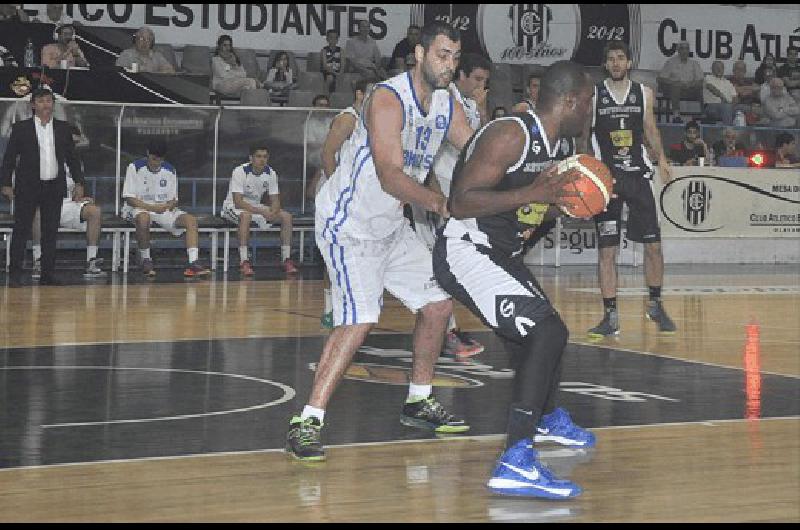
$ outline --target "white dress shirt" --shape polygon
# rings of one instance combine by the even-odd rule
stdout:
[[[48,181],[53,180],[57,177],[58,172],[53,129],[53,119],[51,118],[46,125],[42,125],[41,119],[37,116],[34,119],[36,134],[39,146],[40,168],[40,179]]]

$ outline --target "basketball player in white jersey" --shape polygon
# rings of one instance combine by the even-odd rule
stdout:
[[[449,413],[431,395],[434,364],[439,355],[452,307],[450,298],[433,279],[431,254],[403,216],[403,202],[418,203],[442,216],[448,216],[445,196],[422,185],[445,138],[460,150],[473,132],[462,109],[448,90],[460,58],[460,33],[447,23],[434,22],[423,27],[420,43],[415,47],[416,67],[377,85],[367,99],[356,129],[339,152],[339,165],[316,197],[316,238],[332,280],[335,329],[328,338],[319,363],[309,401],[300,415],[291,419],[286,448],[297,459],[317,461],[326,458],[320,440],[326,405],[357,351],[379,318],[385,288],[417,314],[409,395],[400,418],[404,424],[445,433],[465,432],[470,427]]]
[[[332,175],[338,164],[337,156],[341,147],[350,137],[355,129],[362,110],[364,100],[367,94],[372,88],[373,84],[365,79],[360,79],[354,85],[354,102],[352,106],[348,107],[334,117],[322,148],[321,156],[322,166],[316,182],[313,186],[315,198],[327,179],[327,175]],[[330,285],[330,280],[325,272],[324,285],[324,309],[321,319],[322,326],[327,329],[333,328],[333,310]]]
[[[486,87],[491,73],[491,62],[479,54],[462,54],[455,78],[453,94],[459,104],[463,107],[471,128],[475,130],[487,122],[488,113],[486,105],[488,91]],[[446,141],[435,158],[433,170],[428,178],[431,186],[449,197],[453,173],[460,151]],[[484,350],[484,346],[472,339],[458,329],[454,317],[451,317],[442,352],[443,356],[463,358],[477,355]],[[411,209],[413,214],[415,230],[431,251],[435,243],[436,231],[444,223],[443,219],[413,203]]]
[[[270,153],[264,142],[258,141],[250,145],[249,163],[241,164],[233,170],[228,192],[221,210],[221,217],[238,227],[240,270],[242,277],[252,277],[254,273],[248,254],[248,242],[252,223],[263,229],[269,228],[274,223],[280,224],[281,250],[281,261],[283,270],[288,274],[298,273],[297,268],[290,256],[293,227],[293,216],[282,208],[277,174],[273,168],[268,165]],[[269,198],[269,208],[264,202],[265,193]]]

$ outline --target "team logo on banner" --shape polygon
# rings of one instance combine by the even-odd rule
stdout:
[[[712,194],[710,187],[704,181],[690,181],[684,190],[681,196],[683,200],[686,219],[695,227],[701,225],[705,221],[710,209]]]
[[[552,20],[552,10],[546,4],[514,4],[509,9],[509,16],[512,22],[511,27],[513,38],[517,46],[524,47],[528,52],[532,51],[535,47],[547,42],[550,30],[550,23]]]
[[[562,59],[570,59],[580,40],[577,6],[572,4],[482,4],[478,7],[476,27],[480,44],[494,62],[515,63],[535,63],[545,66]]]
[[[709,174],[695,174],[692,169],[676,167],[672,170],[679,175],[664,186],[660,194],[660,206],[663,216],[677,231],[667,228],[663,231],[667,236],[691,233],[694,237],[703,234],[713,237],[796,237],[800,230],[800,215],[797,210],[800,203],[800,187],[797,183],[797,172],[792,170],[783,170],[726,172],[724,168],[709,168]]]

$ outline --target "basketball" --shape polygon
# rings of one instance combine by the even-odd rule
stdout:
[[[572,156],[560,162],[558,166],[558,174],[568,171],[577,171],[581,173],[581,177],[577,180],[565,185],[565,191],[575,191],[582,192],[582,196],[566,197],[562,199],[570,205],[561,209],[567,216],[578,218],[589,218],[602,212],[606,207],[611,197],[613,186],[613,182],[611,172],[603,162],[589,155],[583,154]]]

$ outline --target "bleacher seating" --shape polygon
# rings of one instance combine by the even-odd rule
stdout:
[[[210,49],[205,46],[187,45],[183,48],[181,66],[182,70],[188,73],[200,74],[212,76],[211,65],[211,56]]]

